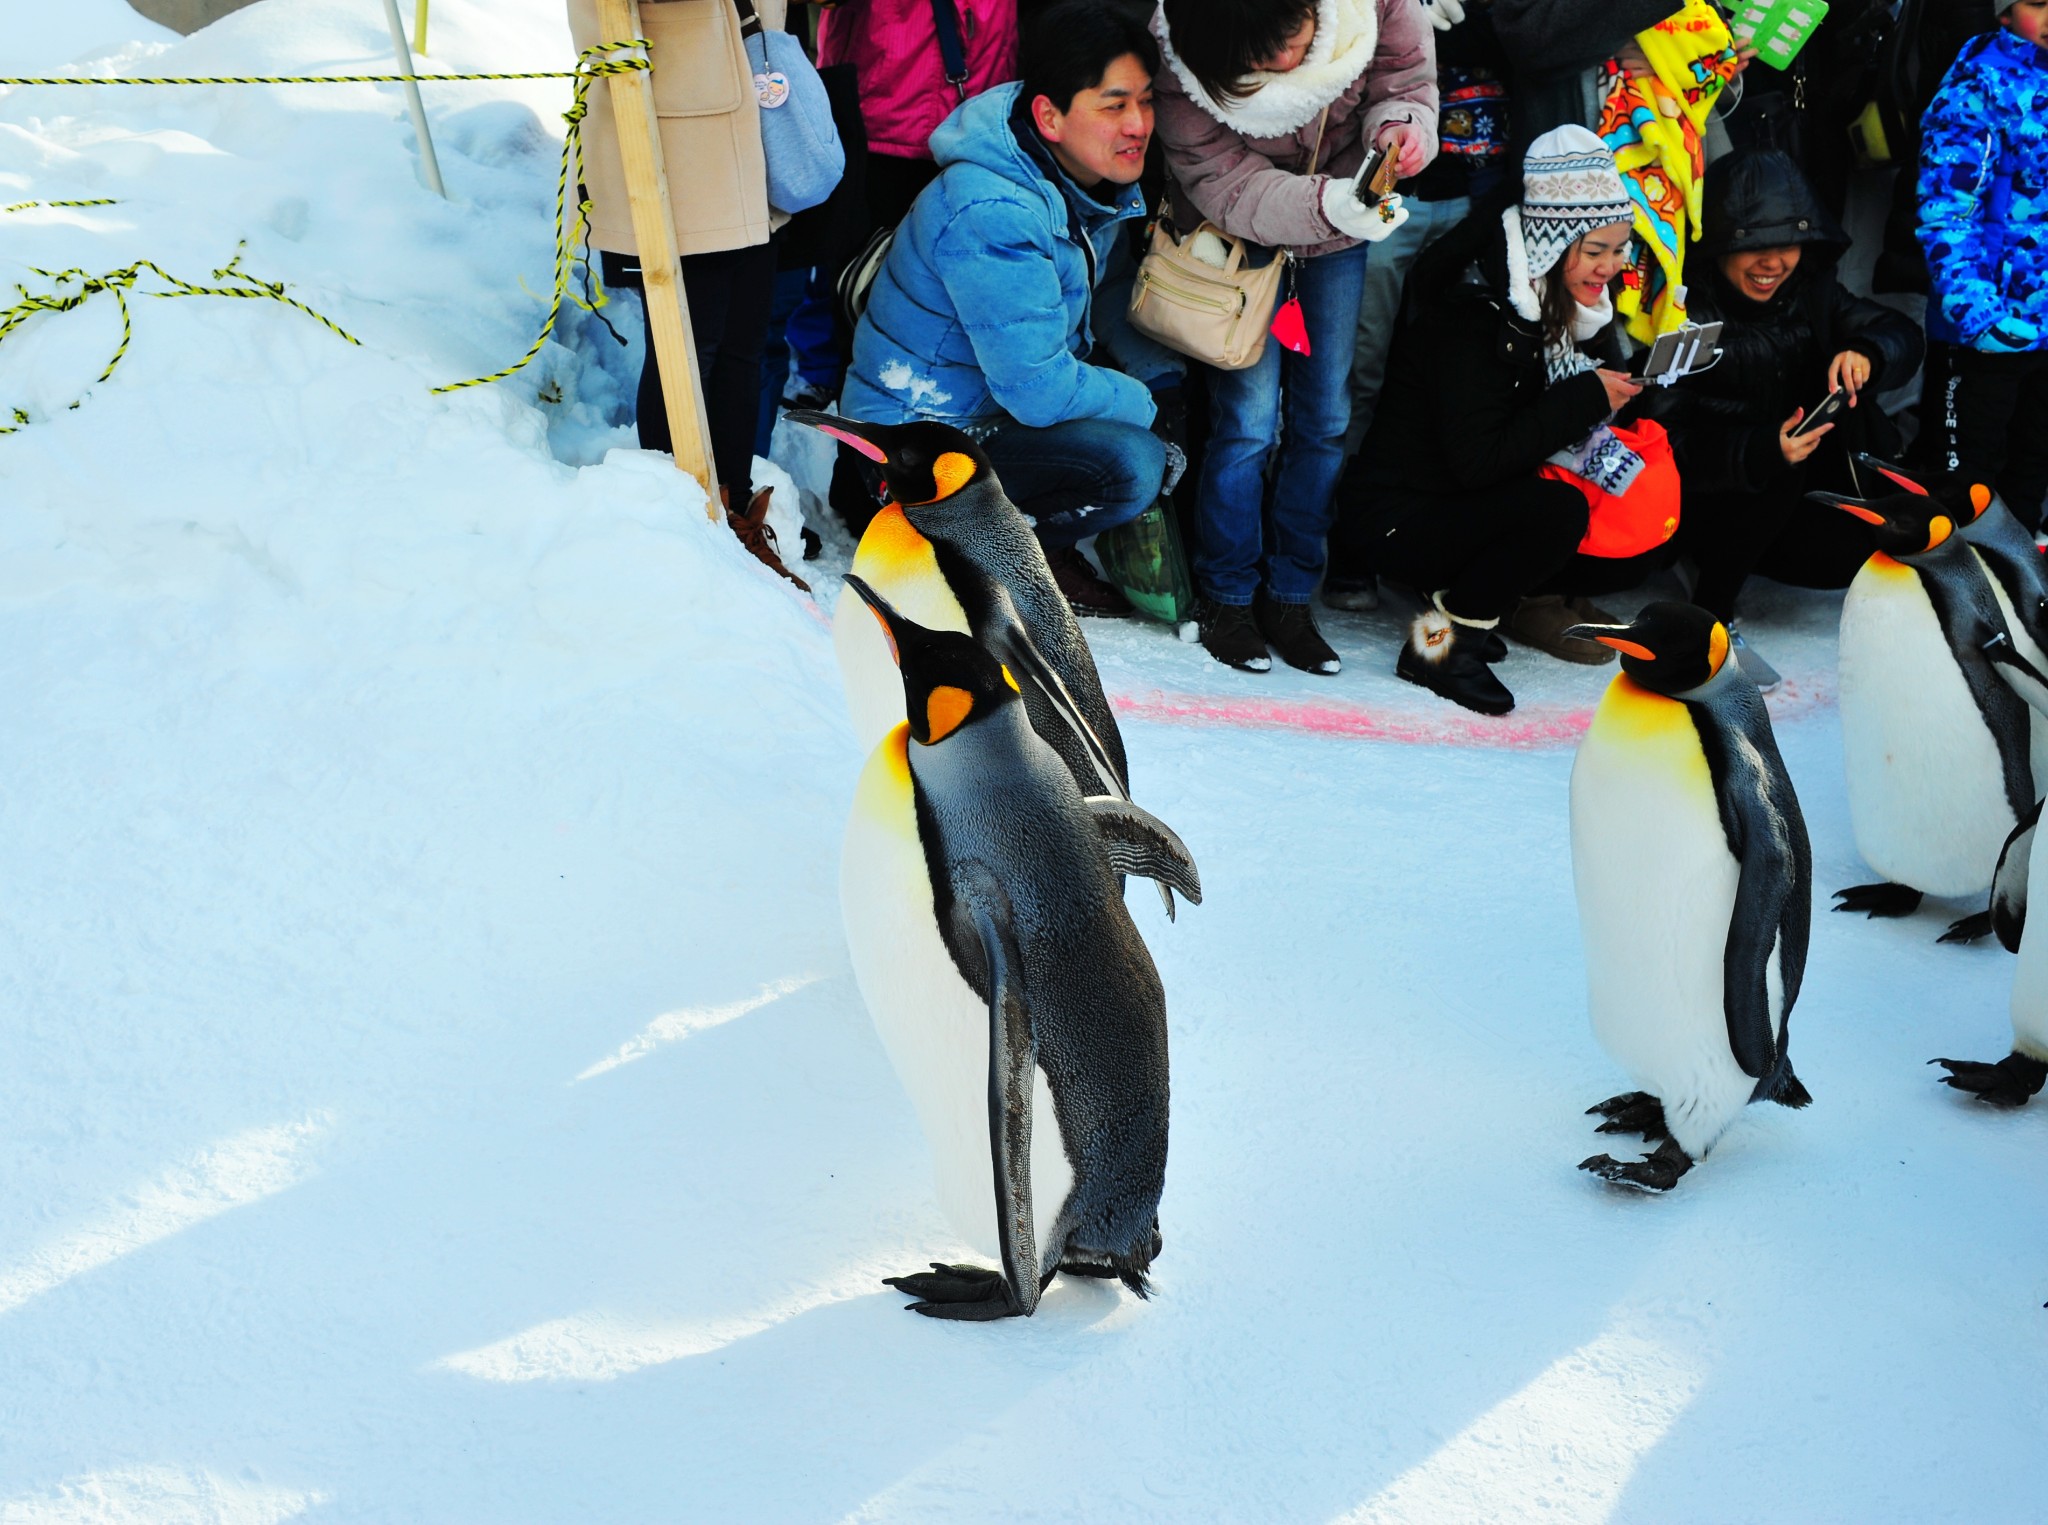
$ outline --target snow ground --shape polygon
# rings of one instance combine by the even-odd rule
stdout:
[[[0,202],[111,194],[120,207],[0,215],[0,282],[148,257],[190,278],[234,252],[365,339],[356,350],[274,303],[136,300],[134,346],[111,382],[91,385],[118,332],[107,303],[29,323],[0,346],[0,402],[36,419],[0,444],[0,1158],[0,1522],[1087,1520],[2025,1521],[2040,1518],[2048,1399],[2048,1108],[1994,1116],[1935,1085],[1928,1056],[2003,1054],[2009,959],[1932,943],[1951,906],[1891,925],[1820,915],[1793,1043],[1811,1110],[1754,1109],[1669,1199],[1622,1197],[1572,1168],[1599,1145],[1580,1109],[1623,1086],[1585,1025],[1565,821],[1570,736],[1608,676],[1516,654],[1517,716],[1489,729],[1389,678],[1397,616],[1332,616],[1343,676],[1229,675],[1155,626],[1089,627],[1125,719],[1137,793],[1194,847],[1210,898],[1168,927],[1148,892],[1131,898],[1169,990],[1177,1103],[1155,1300],[1061,1281],[1029,1324],[956,1327],[910,1318],[877,1278],[957,1253],[931,1198],[923,1140],[853,989],[836,907],[836,844],[857,768],[822,616],[747,559],[667,465],[616,445],[628,361],[580,321],[537,376],[438,398],[427,387],[504,364],[530,341],[546,280],[560,85],[428,87],[452,208],[419,189],[397,94],[365,88],[0,94]],[[268,0],[179,42],[106,0],[73,0],[60,23],[9,14],[0,73],[96,54],[133,73],[383,68],[382,12],[333,0]],[[1756,603],[1750,635],[1791,677],[1776,712],[1826,890],[1865,877],[1848,837],[1830,675],[1833,598],[1779,592]],[[529,67],[569,56],[551,5],[443,2],[433,19],[437,67]]]

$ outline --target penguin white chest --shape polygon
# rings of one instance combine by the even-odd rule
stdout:
[[[871,755],[861,777],[844,839],[841,873],[842,913],[856,979],[878,1034],[915,1109],[932,1152],[938,1198],[956,1232],[985,1257],[999,1257],[989,1125],[990,1022],[987,1005],[960,974],[937,926],[930,869],[919,833],[907,756],[908,728],[899,720]],[[1041,1235],[1051,1227],[1072,1188],[1072,1176],[1043,1070],[1034,1080],[1031,1174],[1034,1215]]]
[[[1942,897],[1981,894],[1988,888],[2001,845],[2015,822],[2006,797],[1998,747],[1969,690],[1935,611],[1915,571],[1887,557],[1874,555],[1854,579],[1844,602],[1839,641],[1839,700],[1849,807],[1857,848],[1867,862],[1887,879]]]
[[[1614,679],[1576,756],[1571,781],[1572,860],[1587,971],[1589,1011],[1597,1040],[1644,1088],[1662,1099],[1673,1136],[1689,1156],[1699,1157],[1747,1102],[1756,1082],[1741,1071],[1730,1050],[1724,1003],[1724,957],[1741,868],[1728,847],[1711,774],[1692,718],[1684,705],[1648,692],[1624,675]]]
[[[901,507],[893,504],[878,513],[863,536],[850,568],[909,619],[932,629],[972,633],[964,610],[941,572],[930,542],[910,524]],[[850,588],[842,585],[834,610],[833,639],[857,741],[863,749],[875,747],[905,715],[902,679],[889,648],[888,639],[874,615]]]

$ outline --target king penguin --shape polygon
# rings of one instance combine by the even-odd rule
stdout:
[[[824,432],[879,465],[892,499],[863,533],[850,569],[906,615],[930,628],[971,634],[1024,680],[1024,707],[1040,737],[1065,761],[1084,794],[1129,794],[1123,740],[1104,696],[1093,657],[1071,608],[1054,582],[1030,523],[1005,494],[992,466],[970,435],[934,420],[882,426],[811,411],[795,411],[786,417]],[[858,743],[870,749],[904,717],[902,684],[874,622],[852,592],[843,589],[834,612],[834,640]],[[1086,727],[1076,728],[1061,710],[1079,714]]]
[[[1839,700],[1849,809],[1857,850],[1889,881],[1836,891],[1837,909],[1890,917],[1911,914],[1925,894],[1966,897],[1987,890],[2002,842],[2034,803],[2029,712],[1984,652],[1987,642],[2009,630],[1993,580],[1957,530],[1952,512],[1932,494],[1903,492],[1873,501],[1812,494],[1870,524],[1874,553],[1852,581],[1845,598],[1839,633]]]
[[[2023,937],[2032,862],[2042,838],[2037,830],[2042,806],[2039,801],[2014,829],[2002,850],[1994,878],[1989,919],[2002,945],[2019,956],[2009,1005],[2014,1047],[2005,1058],[1991,1063],[1943,1058],[1930,1061],[1946,1069],[1945,1083],[1993,1106],[2013,1107],[2025,1104],[2048,1082],[2048,939]],[[2048,675],[2007,641],[1992,640],[1986,653],[2038,714],[2048,712]]]
[[[912,1310],[938,1318],[985,1320],[1030,1314],[1056,1272],[1116,1278],[1142,1296],[1160,1243],[1157,1215],[1167,1152],[1168,1064],[1164,993],[1154,965],[1122,902],[1117,873],[1152,877],[1200,903],[1200,880],[1186,848],[1168,827],[1123,799],[1084,795],[1027,718],[1015,676],[970,635],[918,625],[855,574],[847,583],[873,613],[898,664],[907,715],[876,746],[861,776],[844,840],[841,904],[858,985],[931,1145],[942,1206],[963,1238],[1000,1262],[1000,1269],[944,1264],[887,1282],[916,1297]]]
[[[1644,1088],[1596,1104],[1602,1133],[1636,1133],[1659,1146],[1646,1158],[1624,1162],[1602,1154],[1581,1166],[1619,1185],[1666,1191],[1706,1152],[1745,1105],[1757,1099],[1803,1108],[1811,1098],[1790,1067],[1787,1022],[1802,982],[1811,917],[1811,856],[1805,825],[1761,696],[1730,656],[1729,632],[1709,612],[1691,605],[1662,602],[1650,604],[1628,625],[1580,625],[1567,632],[1617,649],[1622,661],[1576,754],[1570,785],[1572,857],[1595,1035]]]

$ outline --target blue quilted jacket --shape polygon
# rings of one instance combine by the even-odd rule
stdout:
[[[1929,312],[1929,335],[1993,353],[2048,350],[2048,51],[2002,28],[1966,45],[1925,112],[1919,172],[1920,238],[1930,270],[1934,300]]]
[[[1049,158],[1028,151],[1013,119],[1021,86],[1012,82],[962,103],[933,133],[929,143],[942,172],[919,196],[897,231],[858,327],[840,405],[845,416],[884,424],[932,417],[973,431],[1009,419],[1041,428],[1079,418],[1101,418],[1148,427],[1156,411],[1148,381],[1178,374],[1178,359],[1130,329],[1124,319],[1130,269],[1122,235],[1147,211],[1138,187],[1099,186],[1106,204],[1078,191]],[[1090,363],[1098,333],[1134,375]]]

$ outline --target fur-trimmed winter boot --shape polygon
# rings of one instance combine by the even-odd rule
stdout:
[[[1515,698],[1484,661],[1483,650],[1498,620],[1466,620],[1450,614],[1443,606],[1441,592],[1411,623],[1410,634],[1397,659],[1396,675],[1476,712],[1488,715],[1502,715],[1512,710]]]

